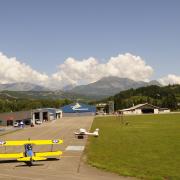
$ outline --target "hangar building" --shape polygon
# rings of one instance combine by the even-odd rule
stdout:
[[[14,122],[18,122],[23,121],[26,125],[30,125],[31,121],[31,111],[20,111],[18,112],[14,112],[4,113],[0,113],[0,126],[12,126]]]
[[[63,111],[63,116],[68,116],[81,115],[79,116],[88,115],[95,115],[96,111],[96,107],[94,106],[81,103],[72,103],[74,104],[70,104],[63,107],[61,107],[62,113]]]
[[[149,113],[153,114],[157,114],[165,112],[167,113],[171,111],[170,110],[166,108],[162,109],[156,106],[152,105],[148,103],[144,103],[146,104],[141,104],[125,109],[119,110],[120,113],[125,114],[151,114]]]
[[[50,108],[42,108],[40,109],[36,109],[32,111],[32,120],[33,124],[35,124],[37,120],[41,122],[45,121],[54,120],[61,118],[62,118],[62,111],[60,109]]]
[[[12,125],[16,122],[20,122],[23,121],[25,125],[30,125],[32,122],[34,125],[37,120],[42,122],[44,121],[55,120],[61,118],[62,118],[62,110],[53,108],[43,108],[41,109],[36,109],[28,111],[11,112],[5,113],[0,113],[0,126],[14,126]]]

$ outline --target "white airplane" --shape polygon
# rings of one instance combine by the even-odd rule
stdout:
[[[91,136],[98,137],[99,135],[99,129],[98,128],[93,132],[91,133],[86,131],[86,129],[81,128],[80,127],[79,132],[77,132],[73,133],[77,136],[79,137],[77,138],[82,138],[87,135],[87,136]]]

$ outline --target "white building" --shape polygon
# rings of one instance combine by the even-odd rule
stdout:
[[[36,109],[32,111],[32,123],[34,124],[37,122],[35,121],[40,121],[42,123],[45,121],[54,120],[62,118],[62,110],[53,108],[43,108],[39,109]]]
[[[125,109],[119,110],[120,113],[125,114],[153,114],[166,113],[170,112],[170,110],[166,108],[162,109],[156,106],[146,103],[142,104],[141,104]]]
[[[170,113],[170,109],[166,108],[160,108],[159,111],[159,113]]]

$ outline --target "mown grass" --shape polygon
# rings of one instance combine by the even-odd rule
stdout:
[[[169,180],[180,179],[180,114],[170,114],[168,115],[155,115],[133,116],[128,116],[124,117],[125,122],[129,122],[128,126],[122,123],[119,117],[96,117],[94,121],[92,127],[93,131],[96,127],[100,128],[100,135],[98,138],[90,137],[86,151],[87,157],[87,162],[93,166],[113,172],[117,173],[124,176],[133,176],[145,179],[165,179]]]

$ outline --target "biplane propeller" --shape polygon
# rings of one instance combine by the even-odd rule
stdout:
[[[16,160],[21,162],[25,162],[27,165],[32,166],[34,161],[38,161],[47,160],[48,157],[54,157],[62,155],[62,151],[52,151],[52,150],[48,152],[33,152],[33,145],[52,145],[52,149],[53,147],[53,145],[62,144],[63,142],[64,141],[60,139],[48,140],[30,140],[30,139],[28,140],[8,141],[0,141],[0,147],[13,146],[24,146],[24,152],[16,153],[8,153],[0,154],[0,159],[16,159]]]

